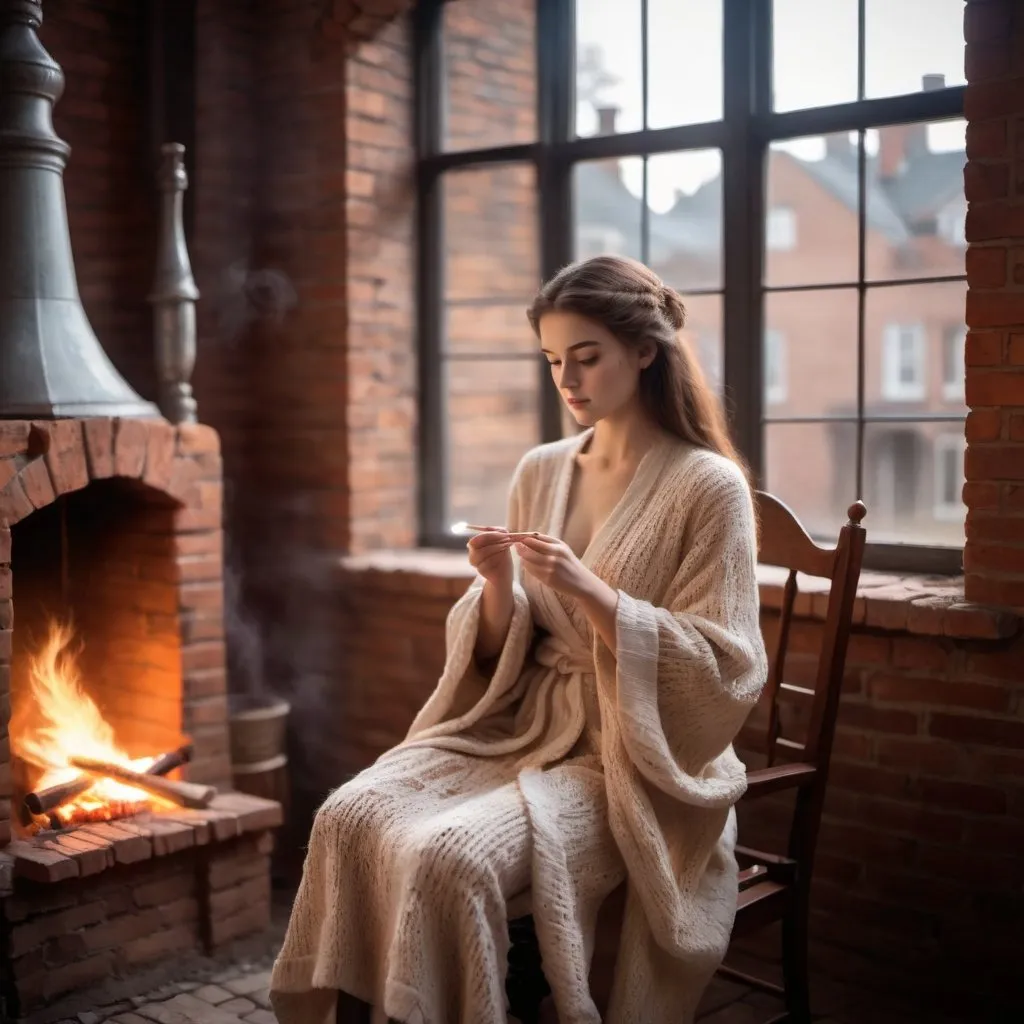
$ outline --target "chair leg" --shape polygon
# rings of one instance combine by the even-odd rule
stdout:
[[[782,964],[787,1016],[787,1024],[811,1024],[809,985],[808,936],[808,909],[805,901],[797,899],[782,921]]]

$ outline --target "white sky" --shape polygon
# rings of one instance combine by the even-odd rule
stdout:
[[[714,120],[721,118],[721,62],[722,0],[648,0],[650,126],[655,128]],[[774,83],[777,111],[855,101],[857,84],[857,0],[774,0]],[[871,98],[919,91],[925,73],[944,73],[946,84],[963,84],[963,0],[866,0],[866,97]],[[619,106],[619,131],[639,130],[642,126],[640,0],[575,0],[579,52],[592,45],[601,48],[605,68],[620,80],[597,93],[602,104]],[[662,210],[670,206],[677,188],[689,192],[719,171],[719,155],[715,150],[653,157],[649,163],[649,197],[652,208]],[[929,143],[934,150],[963,149],[965,122],[956,121],[929,126]],[[823,141],[807,139],[784,144],[809,160],[823,153]],[[630,161],[622,168],[627,185],[640,195],[641,161]],[[595,121],[591,108],[580,106],[578,127],[581,134],[593,134]],[[877,140],[869,132],[868,147]]]

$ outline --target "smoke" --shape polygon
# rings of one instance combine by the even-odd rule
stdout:
[[[214,300],[215,313],[221,337],[230,344],[236,343],[250,326],[256,323],[280,324],[288,312],[297,304],[298,298],[296,290],[288,276],[283,271],[270,268],[255,270],[250,268],[244,260],[238,260],[228,266],[223,272]]]

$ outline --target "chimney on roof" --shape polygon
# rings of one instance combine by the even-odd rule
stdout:
[[[905,168],[908,161],[927,153],[927,125],[923,123],[884,126],[879,132],[879,177],[883,180],[891,180],[899,176]],[[945,88],[945,75],[940,73],[924,74],[921,81],[921,91],[927,92]]]
[[[602,136],[613,135],[617,133],[616,123],[619,112],[618,108],[614,106],[603,106],[595,109],[598,117],[598,135]]]

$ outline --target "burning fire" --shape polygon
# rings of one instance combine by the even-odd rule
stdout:
[[[125,766],[143,772],[154,762],[152,757],[132,759],[116,744],[112,728],[89,695],[83,689],[74,653],[70,648],[74,633],[68,625],[51,622],[47,638],[30,663],[30,692],[15,711],[11,725],[11,741],[13,753],[42,772],[34,784],[37,791],[72,781],[81,775],[80,770],[68,764],[70,756],[88,757]],[[111,779],[97,778],[91,787],[57,809],[56,814],[61,824],[109,819],[147,807],[171,807],[169,802],[132,786]]]

